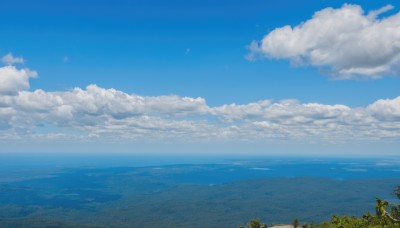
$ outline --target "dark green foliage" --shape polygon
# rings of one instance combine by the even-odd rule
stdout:
[[[299,226],[299,222],[297,218],[293,220],[293,224],[294,228],[300,227]]]
[[[249,223],[248,222],[246,226],[241,226],[238,228],[267,228],[267,225],[266,225],[262,223],[261,223],[259,219],[255,219],[251,220]]]
[[[389,204],[386,200],[382,200],[378,198],[376,198],[376,205],[375,207],[376,211],[376,215],[379,216],[384,216],[386,213],[386,208]]]
[[[398,197],[396,198],[400,199],[400,186],[396,186],[398,187],[394,190],[394,194]]]
[[[392,205],[390,212],[390,215],[394,218],[398,220],[400,219],[400,205]]]

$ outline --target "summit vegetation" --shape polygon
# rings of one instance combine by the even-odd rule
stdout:
[[[294,219],[292,225],[295,228],[299,227],[306,228],[396,228],[400,227],[400,205],[396,204],[390,204],[387,200],[383,200],[379,198],[376,198],[375,213],[374,215],[369,212],[360,217],[344,215],[341,216],[333,215],[330,221],[326,221],[319,224],[313,224],[315,223],[308,224],[306,223],[302,225],[299,223],[298,219]],[[258,219],[253,219],[244,226],[239,226],[239,228],[266,228],[269,226],[263,223]],[[400,200],[400,185],[393,191],[396,198]]]

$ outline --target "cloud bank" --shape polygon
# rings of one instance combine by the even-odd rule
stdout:
[[[400,97],[379,100],[365,107],[349,107],[345,105],[330,105],[315,103],[301,103],[295,100],[285,100],[281,101],[263,100],[246,104],[229,104],[212,107],[201,97],[195,98],[172,95],[162,96],[143,96],[125,93],[119,90],[102,88],[95,85],[63,91],[50,92],[38,89],[33,91],[29,91],[29,79],[36,76],[36,72],[11,66],[0,67],[0,140],[23,140],[34,139],[53,140],[60,139],[80,141],[93,141],[98,140],[114,142],[124,141],[135,142],[168,142],[172,141],[191,142],[208,142],[243,141],[247,142],[268,141],[299,141],[312,143],[317,141],[330,142],[400,140]]]
[[[394,75],[398,76],[400,73],[400,13],[393,14],[387,17],[379,18],[380,15],[394,8],[390,5],[366,14],[360,6],[356,5],[345,4],[339,9],[327,8],[315,13],[312,18],[293,27],[288,25],[275,29],[264,37],[260,42],[254,41],[249,47],[251,52],[246,58],[253,59],[259,57],[282,59],[287,59],[291,61],[293,65],[311,65],[319,68],[336,79],[375,79],[383,76]]]

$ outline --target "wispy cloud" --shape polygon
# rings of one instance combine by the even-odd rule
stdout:
[[[24,59],[21,57],[15,57],[11,54],[13,53],[8,53],[8,54],[3,57],[2,57],[1,61],[6,65],[13,65],[17,63],[24,63]]]
[[[186,48],[185,52],[185,56],[186,55],[190,54],[191,50],[190,48]]]
[[[346,4],[337,9],[329,8],[324,9],[315,13],[312,18],[294,27],[288,25],[275,29],[264,37],[260,42],[255,41],[249,46],[250,54],[246,57],[251,60],[260,56],[268,58],[289,59],[293,65],[310,65],[320,68],[325,72],[329,72],[330,76],[336,79],[358,79],[363,78],[370,79],[374,79],[389,75],[400,75],[400,35],[399,31],[400,19],[400,13],[395,14],[381,19],[377,16],[394,8],[390,5],[366,14],[360,6]]]

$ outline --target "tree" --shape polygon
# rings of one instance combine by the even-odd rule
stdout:
[[[385,216],[387,212],[386,211],[386,207],[390,204],[385,200],[381,200],[380,198],[376,198],[376,205],[375,207],[376,211],[376,215],[382,217],[380,216]]]
[[[391,210],[391,214],[386,211],[386,207],[389,205],[388,201],[384,200],[385,201],[380,200],[382,199],[376,198],[376,215],[382,219],[382,226],[387,223],[386,218],[390,219],[393,222],[395,222],[399,223],[400,221],[392,216],[393,214],[393,212],[397,212],[397,206],[392,206]],[[399,190],[398,188],[397,190]]]
[[[400,186],[396,186],[398,187],[394,190],[394,194],[398,197],[396,198],[400,199]]]
[[[294,228],[295,228],[299,227],[299,222],[297,218],[295,220],[294,218],[293,224]]]
[[[369,212],[368,213],[363,215],[362,218],[366,221],[367,225],[370,225],[371,221],[373,217]]]
[[[245,227],[243,226],[238,227],[240,228],[267,228],[267,225],[262,223],[261,223],[259,219],[254,219],[250,221],[250,223],[249,221]]]

